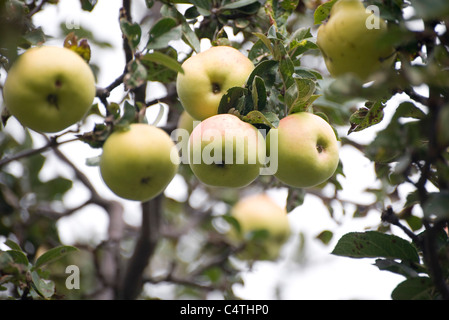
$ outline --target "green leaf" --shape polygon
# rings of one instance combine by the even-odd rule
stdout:
[[[42,279],[36,271],[32,271],[34,272],[31,272],[32,286],[33,288],[36,292],[38,294],[42,297],[46,299],[50,298],[54,295],[55,291],[55,285],[53,281],[46,280]]]
[[[7,251],[6,251],[13,259],[15,263],[21,264],[27,267],[29,263],[28,259],[26,255],[23,251],[19,250],[9,250]]]
[[[327,245],[332,240],[333,236],[333,232],[328,230],[325,230],[316,236],[317,240],[318,238],[322,243]]]
[[[262,125],[266,126],[270,128],[274,128],[274,127],[270,120],[268,120],[266,116],[261,112],[257,110],[252,110],[254,111],[250,111],[247,115],[243,116],[242,120],[246,122],[250,123],[254,125]]]
[[[153,62],[164,66],[172,70],[180,73],[184,73],[180,63],[175,59],[168,55],[158,51],[155,51],[155,52],[144,55],[141,59],[141,61],[145,63],[149,62]]]
[[[174,18],[168,17],[164,17],[157,22],[149,31],[149,39],[147,45],[147,49],[159,49],[166,48],[171,40],[177,40],[181,39],[182,35],[182,27]]]
[[[449,221],[449,191],[443,190],[444,191],[430,193],[427,200],[423,205],[423,210],[425,218],[435,218],[436,221],[444,220]]]
[[[428,300],[433,299],[432,293],[434,290],[433,283],[431,279],[427,277],[414,277],[406,280],[400,283],[393,291],[391,295],[393,300]]]
[[[57,177],[43,183],[40,185],[35,187],[34,190],[38,199],[47,200],[61,200],[64,194],[71,189],[73,184],[72,180],[61,177]]]
[[[429,2],[425,0],[411,0],[412,5],[415,10],[417,16],[426,19],[439,19],[440,17],[444,17],[449,15],[449,2],[446,0],[432,0],[432,5],[429,5]]]
[[[67,254],[78,250],[77,248],[72,246],[63,245],[51,249],[47,251],[40,256],[38,258],[35,263],[33,267],[33,270],[40,268],[45,265],[55,261],[61,258]]]
[[[396,119],[404,117],[408,118],[421,119],[425,118],[426,114],[412,102],[402,102],[397,108],[395,113],[392,119]]]
[[[318,95],[312,96],[315,91],[316,85],[314,81],[310,79],[295,79],[294,84],[288,88],[285,94],[284,101],[287,106],[289,114],[298,112],[307,111],[307,108],[319,97]]]
[[[147,81],[148,73],[146,68],[140,60],[134,60],[130,61],[127,67],[128,68],[128,72],[125,76],[123,81],[124,81],[125,86],[129,89],[136,88],[142,85]]]
[[[252,86],[252,92],[251,90],[254,107],[255,110],[262,110],[265,108],[267,100],[267,94],[265,85],[264,81],[261,77],[257,76],[254,79]]]
[[[268,39],[268,37],[261,33],[255,32],[256,33],[252,33],[257,37],[258,37],[262,44],[263,43],[268,50],[269,48],[269,52],[273,55],[273,47],[270,39]]]
[[[332,7],[337,0],[333,0],[326,2],[317,7],[317,8],[314,13],[314,24],[320,24],[325,20],[326,20],[330,13]]]
[[[136,49],[140,42],[141,36],[141,32],[142,32],[139,24],[137,23],[131,23],[122,17],[120,20],[120,27],[122,32],[128,40],[128,42],[132,50]]]
[[[375,231],[368,231],[363,233],[359,232],[353,232],[346,234],[340,238],[332,253],[332,254],[354,258],[375,258],[380,257],[392,259],[397,259],[419,263],[419,256],[415,247],[409,242],[397,236],[382,233]]]
[[[97,0],[80,0],[82,10],[91,12],[94,8],[97,3]]]
[[[190,0],[190,4],[191,2],[193,5],[202,9],[210,10],[211,8],[212,2],[209,0]]]
[[[19,245],[15,242],[9,239],[8,239],[3,243],[13,250],[19,251],[23,251]]]
[[[264,75],[274,70],[274,67],[278,66],[278,62],[274,60],[265,60],[256,65],[254,69],[248,78],[247,82],[247,86],[251,86],[253,81],[256,76],[259,76],[265,79]]]
[[[226,4],[225,5],[220,8],[222,9],[236,9],[247,6],[256,2],[258,2],[258,0],[241,0]]]

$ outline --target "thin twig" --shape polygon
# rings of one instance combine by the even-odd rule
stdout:
[[[47,143],[43,146],[35,149],[31,149],[25,150],[14,155],[5,157],[0,160],[0,167],[1,167],[14,161],[15,161],[41,153],[49,149],[55,148],[66,143],[67,143],[79,140],[79,138],[74,138],[67,140],[59,142],[57,140],[58,137],[52,137],[47,140]]]

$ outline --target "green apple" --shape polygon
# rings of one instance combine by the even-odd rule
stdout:
[[[61,47],[43,46],[29,49],[18,58],[9,71],[3,90],[5,104],[9,112],[14,116],[25,126],[33,130],[43,132],[55,132],[60,131],[81,120],[89,109],[96,94],[95,79],[90,67],[78,54],[66,48]]]
[[[368,13],[360,0],[339,0],[333,6],[330,13],[330,18],[318,28],[317,39],[317,44],[323,55],[325,63],[329,72],[334,78],[347,73],[351,73],[357,76],[363,81],[369,80],[371,76],[377,71],[391,66],[395,58],[395,51],[393,47],[389,45],[384,45],[381,41],[387,31],[387,24],[382,18],[375,16],[368,10]]]
[[[289,186],[304,188],[317,186],[331,177],[335,172],[339,162],[339,145],[334,131],[327,121],[320,117],[310,112],[300,112],[291,114],[280,120],[278,128],[269,130],[267,137],[267,149],[271,156],[274,147],[276,148],[278,157],[278,169],[274,175],[279,180]],[[277,139],[271,139],[270,135],[274,134],[273,130],[278,134]]]
[[[221,99],[230,87],[244,86],[254,67],[253,63],[243,54],[235,48],[228,46],[217,46],[210,48],[187,59],[182,65],[184,73],[179,73],[176,84],[178,96],[184,108],[194,119],[203,120],[218,113],[218,107]]]
[[[151,199],[163,192],[177,172],[178,163],[171,161],[174,152],[175,146],[169,135],[161,129],[151,125],[140,123],[136,123],[130,125],[128,130],[122,130],[113,132],[107,139],[103,146],[103,152],[100,159],[100,172],[104,182],[116,195],[126,199],[140,201],[146,201]]]
[[[184,130],[190,135],[194,128],[199,122],[199,121],[194,119],[191,115],[184,110],[183,110],[180,116],[179,117],[177,124],[177,129],[182,129]]]
[[[265,162],[266,151],[265,140],[261,133],[252,125],[231,114],[218,114],[204,120],[195,127],[190,136],[189,143],[189,164],[194,174],[200,181],[207,185],[221,187],[243,187],[248,185],[258,177],[261,169]]]
[[[176,146],[179,151],[179,160],[183,163],[187,164],[189,161],[189,156],[188,152],[189,140],[190,135],[194,128],[200,121],[193,119],[184,109],[178,119],[177,128],[171,132],[172,140],[176,142]],[[178,160],[175,157],[174,161]]]
[[[232,207],[230,214],[238,223],[239,227],[239,231],[232,230],[229,234],[231,241],[236,242],[237,245],[243,242],[246,242],[244,247],[238,255],[241,259],[272,260],[277,258],[281,248],[288,238],[290,234],[290,227],[286,209],[280,206],[269,196],[265,193],[261,193],[248,196],[241,199]],[[258,236],[256,232],[262,232]]]

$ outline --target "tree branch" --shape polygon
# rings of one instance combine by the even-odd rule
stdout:
[[[149,201],[142,203],[142,221],[140,235],[138,239],[132,256],[129,261],[127,269],[123,280],[121,289],[122,299],[129,300],[136,299],[142,290],[143,280],[143,274],[156,247],[159,237],[159,231],[161,216],[161,207],[164,196],[165,195],[162,194]]]

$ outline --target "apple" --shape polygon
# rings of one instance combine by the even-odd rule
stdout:
[[[199,122],[199,121],[194,119],[189,113],[184,110],[183,110],[180,116],[179,117],[177,124],[177,129],[182,129],[184,130],[190,135],[194,128]]]
[[[170,160],[175,146],[169,135],[163,130],[157,127],[151,125],[140,123],[134,123],[129,126],[130,129],[115,131],[108,137],[103,146],[103,152],[100,159],[100,172],[103,180],[108,187],[117,195],[125,199],[140,201],[147,201],[159,195],[167,186],[171,181],[177,172],[178,164]]]
[[[192,56],[183,62],[182,66],[184,73],[179,73],[176,84],[178,97],[185,110],[195,119],[199,120],[203,120],[218,113],[218,107],[222,97],[230,87],[244,86],[254,67],[253,63],[243,54],[235,48],[228,46],[216,46]]]
[[[266,150],[265,141],[262,135],[255,127],[232,114],[218,114],[204,120],[195,127],[192,132],[189,139],[189,164],[196,177],[203,183],[210,186],[223,187],[243,187],[248,185],[258,177],[261,169],[265,162]]]
[[[339,0],[333,6],[330,12],[330,18],[318,28],[317,39],[317,44],[323,55],[326,66],[331,76],[336,77],[347,73],[351,73],[359,77],[360,80],[367,81],[377,71],[391,66],[395,58],[395,50],[392,46],[382,44],[382,39],[387,32],[387,23],[381,18],[373,15],[369,10],[367,11],[361,1],[357,0]]]
[[[3,90],[5,105],[9,112],[14,116],[25,126],[33,130],[41,132],[55,132],[60,131],[81,120],[91,106],[96,93],[95,78],[89,65],[76,53],[66,48],[49,46],[33,47],[23,53],[13,65],[9,71]]]
[[[277,148],[278,160],[278,168],[274,176],[279,180],[285,184],[293,187],[306,188],[316,186],[324,182],[334,174],[339,163],[339,147],[335,132],[328,122],[319,116],[309,112],[301,112],[288,115],[280,120],[278,127],[269,131],[267,137],[267,150],[271,156],[273,148]],[[274,129],[278,136],[277,140],[269,138],[273,133]]]
[[[245,244],[241,252],[238,253],[238,257],[245,259],[268,260],[275,260],[279,255],[280,249],[289,237],[291,231],[287,214],[286,209],[277,204],[270,196],[265,193],[258,193],[240,199],[231,209],[230,214],[238,223],[240,231],[232,230],[229,234],[230,240],[238,245],[244,242]],[[261,235],[254,234],[262,231]]]
[[[190,135],[194,128],[200,121],[193,119],[184,109],[178,119],[177,128],[171,132],[171,136],[172,140],[176,142],[176,146],[179,151],[179,155],[175,155],[174,161],[180,160],[181,162],[186,164],[190,161],[188,160],[189,156],[188,153],[189,139]]]

